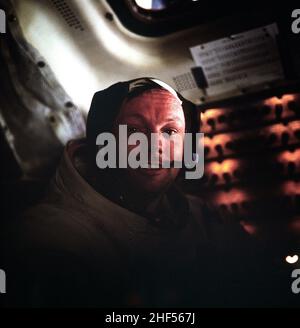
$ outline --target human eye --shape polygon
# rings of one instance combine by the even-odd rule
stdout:
[[[163,131],[163,132],[168,134],[169,135],[173,135],[179,132],[178,131],[178,130],[174,128],[165,128]]]

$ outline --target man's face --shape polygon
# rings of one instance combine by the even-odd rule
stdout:
[[[150,155],[151,147],[151,134],[156,133],[159,141],[159,147],[156,155],[161,165],[163,159],[162,155],[167,153],[171,162],[175,159],[183,159],[183,146],[185,130],[185,120],[183,110],[179,100],[173,95],[167,91],[154,89],[146,92],[136,97],[125,102],[122,106],[115,123],[113,131],[118,141],[118,131],[119,125],[127,125],[128,129],[128,135],[137,132],[143,133],[147,137],[148,143],[148,162],[150,163],[151,159]],[[172,167],[172,163],[170,168],[139,168],[135,169],[129,168],[125,169],[127,178],[137,189],[149,192],[159,192],[163,190],[174,181],[178,174],[180,169]],[[128,155],[136,145],[128,145],[127,148]],[[163,133],[176,138],[176,142],[172,142],[171,138],[166,138]]]

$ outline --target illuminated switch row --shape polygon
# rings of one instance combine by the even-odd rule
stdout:
[[[261,177],[275,177],[279,179],[290,179],[294,180],[300,178],[300,148],[292,152],[288,151],[281,152],[280,154],[265,158],[260,158],[261,163],[257,162],[253,173],[253,162],[257,160],[256,158],[238,159],[227,159],[220,162],[216,161],[207,163],[205,165],[205,173],[202,182],[211,186],[220,185],[230,185],[244,181],[256,179],[260,182]]]
[[[245,211],[248,207],[249,203],[251,202],[251,198],[246,191],[238,189],[237,190],[236,188],[228,191],[218,191],[214,193],[211,197],[211,201],[213,205],[219,206],[220,209],[225,210],[229,210],[234,212]]]
[[[292,152],[290,151],[285,151],[278,155],[277,159],[278,161],[281,165],[281,171],[285,174],[286,174],[290,177],[292,177],[299,173],[300,169],[300,149],[298,149]]]
[[[229,185],[240,177],[241,174],[239,168],[240,165],[238,160],[235,160],[229,159],[220,163],[216,162],[209,163],[205,165],[205,182],[209,183],[210,185],[223,184]]]
[[[286,95],[280,98],[274,97],[268,99],[262,102],[254,103],[246,108],[239,107],[228,109],[230,108],[220,108],[208,109],[201,115],[202,125],[201,131],[205,133],[214,133],[218,131],[223,131],[240,127],[247,126],[252,123],[264,122],[271,121],[269,122],[296,119],[300,114],[300,94],[295,95]]]
[[[206,159],[215,158],[221,158],[227,155],[230,155],[234,153],[246,152],[254,150],[258,150],[276,147],[286,147],[290,145],[299,144],[300,138],[300,121],[293,121],[286,125],[282,124],[276,124],[270,127],[266,127],[259,130],[245,131],[244,133],[240,133],[221,134],[210,137],[206,136],[204,139],[204,148]]]
[[[221,175],[214,174],[206,175],[205,182],[206,182],[211,185],[224,184],[229,185],[234,182],[235,178],[234,175],[232,175],[228,173],[224,173]]]
[[[271,209],[277,205],[279,208],[282,204],[283,206],[293,205],[300,205],[300,182],[288,181],[278,186],[279,187],[275,189],[262,191],[262,193],[252,194],[243,189],[235,188],[228,190],[220,191],[216,191],[210,196],[210,200],[213,204],[218,206],[224,208],[242,211],[250,211],[256,208],[260,209],[265,208]],[[277,199],[278,203],[279,204],[274,204],[274,199]],[[263,198],[266,194],[269,198]]]

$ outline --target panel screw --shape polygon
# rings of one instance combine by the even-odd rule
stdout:
[[[108,12],[105,14],[105,18],[110,21],[113,21],[114,17],[113,16],[110,12]]]
[[[74,106],[72,102],[70,101],[69,101],[65,103],[65,107],[70,108]]]
[[[41,61],[40,61],[37,63],[38,67],[43,68],[46,66],[45,62]]]

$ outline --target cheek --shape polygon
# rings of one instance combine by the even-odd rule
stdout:
[[[162,149],[165,154],[169,153],[168,152],[169,149],[170,151],[170,159],[173,160],[181,161],[183,157],[183,150],[184,148],[183,139],[179,139],[175,141],[166,141],[163,145]]]

